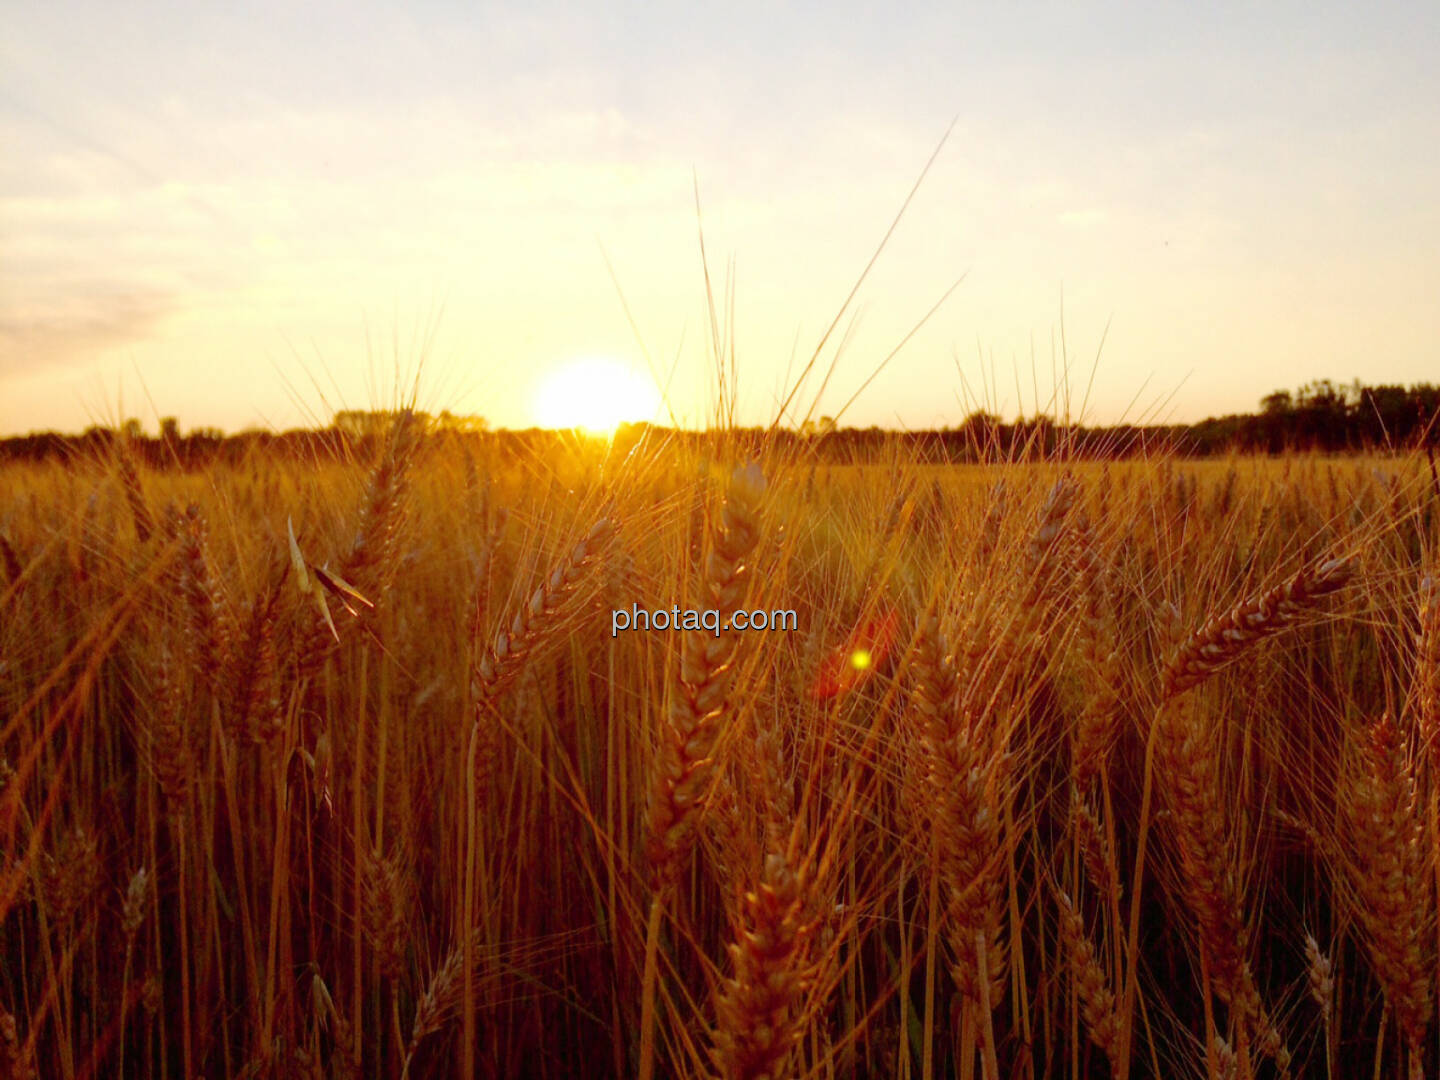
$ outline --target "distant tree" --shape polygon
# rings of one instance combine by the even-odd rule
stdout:
[[[483,433],[489,429],[488,421],[482,416],[470,414],[455,414],[448,410],[442,410],[434,420],[434,428],[439,431],[452,431],[466,433]]]
[[[1415,429],[1420,422],[1421,406],[1418,394],[1414,396],[1403,386],[1386,385],[1360,388],[1355,409],[1355,423],[1367,444],[1382,445],[1402,439]]]
[[[1287,390],[1277,390],[1265,396],[1261,401],[1263,412],[1268,416],[1282,416],[1291,413],[1294,409],[1294,400],[1292,394]]]
[[[375,436],[385,436],[391,431],[403,412],[408,415],[410,422],[417,425],[420,431],[432,430],[434,422],[428,413],[414,410],[342,410],[336,412],[332,419],[332,428],[354,437]]]

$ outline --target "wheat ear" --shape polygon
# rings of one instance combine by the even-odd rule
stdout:
[[[184,813],[188,805],[196,769],[194,750],[185,716],[185,704],[173,656],[167,644],[162,641],[158,648],[158,658],[153,669],[153,694],[150,708],[144,713],[151,749],[150,763],[173,819]]]
[[[742,923],[729,947],[735,974],[724,981],[717,1003],[717,1050],[725,1080],[751,1080],[788,1075],[787,1062],[805,1030],[800,1006],[814,978],[808,950],[817,926],[807,898],[807,871],[796,872],[785,853],[767,853],[758,886],[745,894],[741,905]]]
[[[137,538],[142,545],[148,542],[155,529],[154,519],[146,500],[136,464],[127,440],[119,445],[118,466],[123,491],[130,510]]]
[[[601,518],[554,568],[548,576],[515,611],[507,627],[498,632],[492,644],[481,656],[476,666],[475,679],[478,707],[497,698],[522,671],[528,659],[563,626],[569,600],[576,594],[586,574],[606,549],[615,535],[616,527],[609,518]]]
[[[145,867],[141,866],[131,875],[122,909],[122,927],[125,943],[121,986],[128,990],[136,935],[143,924],[153,892],[153,883]],[[120,1018],[119,1049],[116,1060],[119,1064],[118,1075],[123,1080],[125,1055],[127,1010],[122,1009]]]
[[[1307,982],[1310,995],[1320,1012],[1323,1024],[1327,1031],[1330,1027],[1333,1015],[1334,999],[1334,980],[1332,963],[1328,955],[1323,952],[1313,935],[1307,932],[1305,936],[1305,952],[1307,964]]]
[[[210,565],[207,524],[198,506],[191,505],[182,513],[170,506],[165,515],[165,533],[179,543],[179,558],[173,572],[172,586],[182,599],[187,648],[193,650],[193,658],[204,682],[214,690],[219,690],[222,674],[229,660],[235,634],[234,619],[227,599]]]
[[[18,1080],[33,1080],[36,1075],[34,1060],[34,1041],[28,1038],[22,1039],[15,1015],[0,1007],[0,1075]]]
[[[228,706],[222,716],[232,737],[243,738],[258,744],[266,743],[283,729],[284,716],[279,679],[279,661],[275,640],[275,624],[280,593],[278,581],[251,602],[243,633],[236,640],[236,646],[231,652],[227,673]]]
[[[1166,777],[1171,830],[1180,858],[1183,895],[1198,923],[1201,946],[1208,961],[1209,977],[1217,996],[1229,1007],[1236,1022],[1256,1034],[1258,1047],[1284,1071],[1288,1067],[1289,1053],[1279,1032],[1264,1008],[1247,955],[1249,940],[1236,878],[1226,841],[1226,816],[1222,805],[1217,737],[1196,718],[1191,698],[1179,698],[1163,710],[1157,721],[1159,775]]]
[[[1405,1039],[1414,1064],[1419,1062],[1433,1007],[1432,988],[1435,972],[1430,930],[1435,910],[1427,866],[1426,840],[1418,807],[1416,777],[1400,731],[1387,713],[1371,729],[1360,768],[1347,785],[1350,838],[1354,848],[1354,881],[1361,925],[1366,932],[1373,965]]]
[[[1428,751],[1433,775],[1440,779],[1440,580],[1430,574],[1422,580],[1420,588],[1419,627],[1416,639],[1416,664],[1412,687],[1415,720],[1422,744]]]
[[[746,561],[759,540],[760,504],[766,485],[759,464],[752,463],[733,471],[727,490],[721,526],[716,532],[706,565],[706,588],[711,606],[719,612],[720,632],[684,631],[679,668],[675,676],[649,802],[646,851],[654,891],[659,892],[679,878],[680,867],[694,840],[693,813],[708,793],[715,744],[725,718],[738,636],[729,626],[730,618],[742,603],[750,576]]]
[[[937,869],[945,895],[946,930],[954,952],[952,975],[967,1000],[1000,1002],[1006,980],[1006,957],[1003,938],[1005,915],[1003,826],[1007,755],[990,749],[954,695],[958,680],[944,651],[945,641],[932,621],[917,636],[914,671],[917,679],[913,700],[924,721],[922,744],[928,767],[931,824]],[[983,941],[985,986],[980,986],[980,945]]]
[[[418,436],[418,420],[409,411],[401,411],[386,441],[384,454],[371,472],[359,524],[350,550],[341,563],[340,576],[377,598],[385,586],[384,576],[392,565],[391,553],[404,516],[405,497],[408,491],[410,467]]]
[[[466,954],[476,954],[481,946],[481,933],[475,930],[463,941],[453,946],[432,976],[424,992],[418,1000],[403,1065],[403,1074],[408,1076],[410,1066],[423,1039],[440,1030],[460,1004],[466,982]]]
[[[383,856],[379,851],[363,851],[362,856],[362,885],[361,906],[362,926],[382,977],[393,978],[401,974],[409,933],[408,926],[411,891],[411,877],[404,854],[397,850]]]
[[[804,1000],[820,974],[812,949],[822,907],[811,863],[795,863],[800,840],[776,717],[756,713],[750,765],[758,815],[764,820],[765,852],[757,883],[728,908],[733,940],[729,947],[734,975],[723,982],[717,1005],[717,1056],[724,1077],[771,1077],[791,1074],[790,1059],[805,1030]]]
[[[1060,938],[1069,960],[1086,1032],[1091,1042],[1106,1055],[1115,1071],[1120,1072],[1119,1020],[1116,1008],[1116,998],[1085,929],[1082,918],[1070,897],[1062,890],[1057,890],[1060,913]]]
[[[1162,697],[1169,699],[1198,685],[1222,668],[1238,659],[1255,643],[1289,628],[1318,605],[1319,601],[1343,587],[1351,577],[1351,566],[1345,559],[1331,559],[1312,567],[1304,567],[1289,580],[1259,596],[1245,600],[1225,614],[1214,616],[1190,636],[1168,662],[1162,674]]]
[[[1040,637],[1058,594],[1054,587],[1064,551],[1065,524],[1079,494],[1079,485],[1070,474],[1064,473],[1053,483],[1036,514],[1036,525],[1026,548],[1023,574],[1015,579],[1012,614],[995,644],[986,667],[1003,677],[1015,663],[1028,656]]]
[[[756,462],[732,471],[721,517],[705,567],[705,586],[712,607],[718,611],[720,630],[713,636],[694,629],[683,632],[680,663],[674,679],[646,811],[645,856],[651,895],[646,927],[642,980],[638,1078],[652,1080],[655,1058],[655,1002],[660,928],[665,895],[673,889],[695,840],[696,811],[710,792],[714,747],[729,709],[729,687],[738,639],[728,623],[743,601],[750,575],[746,560],[757,545],[760,532],[760,505],[765,489],[765,476]]]
[[[1107,758],[1116,737],[1121,705],[1122,674],[1108,570],[1097,548],[1089,521],[1082,519],[1077,529],[1076,563],[1079,604],[1078,639],[1087,693],[1084,706],[1076,722],[1074,738],[1074,785],[1085,793]]]
[[[89,904],[90,899],[99,887],[102,869],[99,855],[97,838],[82,827],[77,826],[62,838],[55,852],[44,855],[39,877],[40,895],[48,913],[52,927],[62,931],[68,929],[71,919]]]

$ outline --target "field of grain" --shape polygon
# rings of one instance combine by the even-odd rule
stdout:
[[[723,435],[682,445],[655,434],[624,452],[560,437],[546,453],[506,451],[500,436],[429,435],[404,422],[356,461],[319,464],[263,455],[198,471],[150,468],[122,443],[91,460],[0,469],[0,1075],[57,1077],[1011,1077],[1423,1076],[1440,1066],[1434,1017],[1440,722],[1440,494],[1425,456],[1102,462],[1049,459],[951,467],[904,458],[836,465],[817,448]],[[794,610],[795,630],[612,632],[612,611],[645,609]]]

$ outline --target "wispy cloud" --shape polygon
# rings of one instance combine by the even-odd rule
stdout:
[[[74,282],[67,282],[65,292],[45,297],[36,297],[22,304],[0,303],[0,377],[71,367],[95,361],[96,356],[124,346],[140,344],[152,337],[167,314],[174,310],[173,300],[163,295],[135,290],[122,283],[93,283],[87,288],[77,288]]]

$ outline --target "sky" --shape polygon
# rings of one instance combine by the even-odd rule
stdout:
[[[1256,408],[1263,394],[1318,378],[1369,383],[1440,381],[1440,4],[1147,4],[725,5],[372,3],[0,3],[0,434],[177,416],[182,428],[280,428],[327,421],[334,410],[415,402],[517,428],[537,423],[546,391],[574,363],[610,362],[665,393],[659,420],[703,424],[717,409],[715,341],[733,358],[739,420],[771,423],[947,130],[950,135],[784,419],[840,414],[842,424],[916,429],[956,423],[980,405],[1006,416],[1052,406],[1059,385],[1072,413],[1094,422],[1186,420]],[[701,226],[716,318],[710,319]]]

